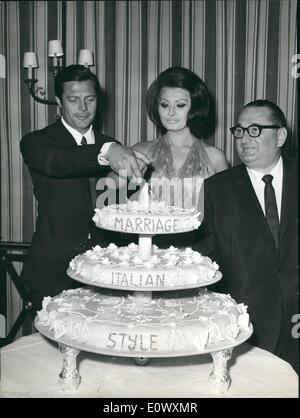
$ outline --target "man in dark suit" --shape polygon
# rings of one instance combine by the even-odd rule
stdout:
[[[57,76],[55,82],[55,90],[56,100],[61,109],[62,115],[61,119],[43,129],[25,135],[21,141],[21,151],[25,162],[29,168],[33,183],[35,196],[38,203],[38,215],[30,249],[20,277],[31,292],[34,312],[41,308],[41,303],[44,296],[52,296],[66,289],[79,286],[66,273],[68,265],[73,257],[87,249],[88,245],[98,243],[102,244],[100,230],[96,228],[92,220],[95,203],[93,197],[95,186],[91,189],[91,178],[105,176],[109,170],[127,172],[128,177],[136,180],[141,177],[140,167],[148,160],[141,155],[138,163],[132,151],[114,140],[94,130],[92,126],[95,117],[100,89],[98,79],[89,69],[79,65],[71,65],[62,70]]]
[[[298,217],[297,194],[297,163],[282,157],[281,148],[287,139],[286,119],[280,108],[273,103],[266,100],[257,100],[244,106],[239,114],[237,125],[230,129],[234,138],[237,152],[243,164],[216,174],[205,181],[205,200],[204,221],[197,235],[196,249],[209,256],[218,263],[223,274],[222,280],[213,289],[228,293],[239,302],[243,302],[247,305],[254,331],[250,342],[277,355],[289,362],[298,372],[298,341],[292,331],[298,309]]]

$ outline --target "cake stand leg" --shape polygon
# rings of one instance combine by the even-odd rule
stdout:
[[[59,344],[59,349],[63,356],[63,366],[62,370],[59,375],[59,385],[62,391],[75,391],[77,390],[81,380],[81,378],[77,369],[76,360],[77,355],[79,354],[80,350],[74,348],[63,344]]]
[[[149,362],[149,358],[142,357],[138,357],[134,359],[136,364],[140,366],[144,366],[145,365]]]
[[[227,366],[228,361],[231,357],[233,349],[231,347],[230,349],[222,350],[210,353],[213,359],[213,370],[209,378],[211,385],[211,391],[215,394],[220,394],[224,393],[228,390],[231,383],[231,378]]]

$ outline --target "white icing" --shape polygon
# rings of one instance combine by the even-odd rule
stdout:
[[[54,338],[62,341],[67,338],[100,350],[110,350],[119,354],[133,352],[137,355],[153,352],[164,354],[171,353],[183,353],[188,350],[199,351],[222,342],[228,342],[235,341],[241,331],[247,331],[249,327],[249,320],[245,305],[236,303],[230,296],[211,292],[204,289],[185,296],[172,292],[166,293],[163,297],[150,299],[143,299],[130,295],[124,296],[120,294],[106,292],[91,288],[80,288],[70,291],[65,291],[44,304],[42,310],[38,314],[38,325],[48,328],[54,332]]]
[[[144,261],[139,253],[139,246],[133,243],[125,247],[118,248],[113,243],[106,247],[102,248],[98,245],[82,254],[76,256],[70,263],[68,273],[70,276],[85,283],[95,285],[121,289],[144,290],[142,289],[161,290],[175,288],[187,288],[199,286],[205,286],[219,280],[222,276],[218,269],[218,265],[191,248],[181,249],[172,246],[168,249],[158,249],[157,246],[152,246],[152,254],[148,260]]]
[[[123,292],[98,290],[94,288],[81,288],[64,291],[58,296],[45,298],[36,321],[37,329],[47,330],[48,336],[66,344],[83,345],[87,350],[110,354],[142,356],[167,355],[181,355],[215,349],[220,344],[231,344],[238,338],[241,331],[249,331],[249,316],[245,305],[236,303],[229,295],[210,292],[203,288],[186,293],[173,290],[199,288],[218,281],[222,276],[216,263],[191,248],[179,249],[173,246],[163,250],[151,244],[151,235],[191,231],[199,226],[199,212],[194,209],[183,209],[150,199],[149,191],[146,187],[141,195],[140,202],[130,201],[125,205],[113,205],[100,210],[96,208],[93,219],[97,226],[109,230],[138,233],[142,235],[139,246],[133,243],[125,247],[117,247],[114,243],[104,248],[98,245],[82,254],[77,255],[70,261],[68,273],[74,279],[97,286],[123,290]],[[125,289],[137,291],[132,295],[123,294]],[[169,290],[173,292],[153,292],[150,297],[152,290]]]
[[[146,234],[165,234],[185,232],[197,229],[200,225],[199,217],[201,213],[194,208],[186,209],[167,205],[163,202],[152,202],[146,205],[136,201],[129,201],[125,204],[118,205],[116,204],[100,209],[96,208],[93,220],[98,227],[115,231],[131,233]]]

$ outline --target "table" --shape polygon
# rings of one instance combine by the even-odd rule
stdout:
[[[113,357],[83,352],[79,354],[77,362],[82,381],[76,393],[62,392],[58,386],[58,375],[62,368],[62,358],[56,343],[49,340],[38,333],[29,336],[21,338],[1,349],[1,374],[0,397],[4,398],[75,397],[87,398],[91,397],[108,398],[204,398],[213,397],[233,398],[242,397],[284,397],[293,398],[298,397],[298,376],[289,364],[268,352],[245,343],[235,348],[232,357],[229,361],[229,367],[232,383],[228,391],[222,395],[214,395],[210,393],[208,378],[212,368],[212,360],[210,354],[197,356],[174,358],[154,358],[145,366],[137,366],[132,358]]]

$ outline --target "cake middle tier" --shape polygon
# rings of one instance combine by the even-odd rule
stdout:
[[[139,246],[133,243],[125,247],[117,247],[115,243],[103,248],[98,245],[82,254],[77,255],[70,263],[67,274],[77,281],[95,286],[117,289],[144,291],[176,290],[193,288],[210,285],[220,280],[222,275],[217,264],[208,257],[204,256],[190,248],[180,249],[171,246],[167,249],[160,249],[155,245],[152,246],[152,255],[147,261],[143,260],[139,252]]]

